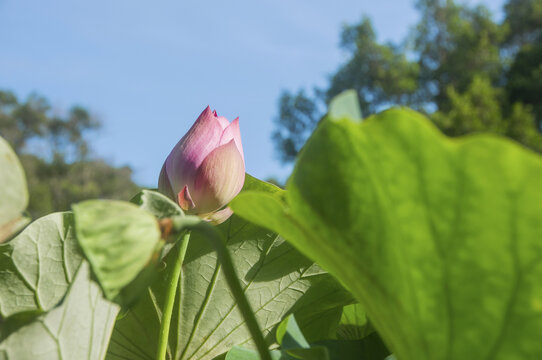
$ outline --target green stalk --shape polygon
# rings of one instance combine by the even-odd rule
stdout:
[[[216,251],[229,287],[235,299],[259,353],[261,360],[272,360],[269,350],[258,324],[255,316],[240,284],[229,253],[224,243],[220,234],[213,226],[197,217],[192,215],[185,216],[175,216],[170,218],[176,231],[181,231],[187,229],[201,231],[206,239]],[[180,270],[188,242],[188,233],[182,240],[177,261],[169,283],[169,290],[166,300],[166,305],[162,319],[162,326],[160,334],[159,350],[157,360],[164,360],[167,348],[167,344],[171,314],[171,310],[173,305],[176,292],[176,288],[180,273]],[[168,304],[170,308],[169,313],[166,317],[168,309]]]
[[[179,244],[174,248],[178,250],[175,254],[176,258],[173,268],[168,277],[168,286],[165,300],[164,309],[162,314],[157,353],[156,360],[166,360],[167,349],[169,336],[170,327],[173,308],[177,291],[177,289],[184,259],[188,245],[190,236],[190,231],[187,231],[183,236]]]
[[[268,348],[253,312],[241,286],[231,260],[230,254],[215,229],[206,224],[212,231],[207,231],[215,235],[207,238],[213,245],[218,255],[225,276],[228,284],[237,302],[237,304],[245,320],[247,326],[256,345],[261,360],[271,360],[271,357]]]
[[[173,219],[174,227],[183,227],[201,231],[205,236],[217,253],[223,271],[230,289],[245,320],[247,326],[256,345],[261,360],[271,360],[271,356],[264,338],[258,324],[255,316],[240,284],[229,253],[223,241],[221,236],[213,226],[204,221],[183,217],[184,218]]]

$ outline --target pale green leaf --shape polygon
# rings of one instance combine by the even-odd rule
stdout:
[[[28,202],[28,196],[26,180],[23,169],[15,153],[4,139],[0,136],[0,232],[0,243],[4,241],[28,222],[28,219],[23,216],[22,212],[26,209]]]
[[[22,312],[38,312],[48,311],[58,303],[64,296],[82,259],[74,236],[73,223],[73,215],[69,213],[56,213],[41,218],[34,222],[12,240],[0,246],[0,313],[3,318]]]
[[[79,268],[63,302],[58,306],[14,332],[0,343],[0,359],[35,360],[69,360],[78,359],[99,360],[104,358],[110,336],[118,310],[118,306],[104,299],[99,286],[91,280],[88,264],[84,261]]]
[[[362,120],[362,115],[358,100],[358,96],[355,90],[346,90],[332,99],[329,105],[328,109],[328,113],[330,117],[335,119],[348,118],[355,120]]]
[[[180,207],[173,201],[166,196],[156,191],[150,190],[143,190],[131,199],[131,203],[137,204],[141,208],[149,212],[155,216],[160,219],[168,217],[175,216],[184,215],[184,213]]]
[[[281,359],[294,359],[317,360],[329,360],[329,352],[325,347],[317,345],[313,346],[309,345],[298,324],[294,316],[295,315],[289,315],[278,325],[276,332],[276,337],[277,341],[280,346],[281,355]]]
[[[148,212],[131,203],[109,200],[92,200],[73,205],[75,219],[77,239],[86,257],[90,262],[92,270],[99,282],[107,298],[114,299],[124,287],[131,283],[150,261],[159,243],[161,234],[156,218]]]
[[[282,349],[308,348],[310,347],[302,332],[293,315],[290,315],[281,322],[277,328],[276,334],[276,338],[278,343]]]

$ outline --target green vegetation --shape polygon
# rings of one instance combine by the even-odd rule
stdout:
[[[141,190],[130,202],[106,199],[81,200],[91,197],[129,197],[135,188],[128,169],[117,169],[90,157],[85,134],[99,125],[85,110],[75,107],[64,116],[55,116],[44,100],[34,96],[21,104],[10,92],[0,92],[0,131],[0,167],[0,359],[65,360],[71,359],[144,360],[473,360],[484,359],[507,360],[542,359],[542,161],[539,130],[542,99],[533,92],[540,90],[542,35],[542,5],[531,0],[509,0],[503,24],[494,23],[484,7],[468,8],[449,1],[423,0],[418,3],[423,18],[409,40],[413,50],[377,43],[369,21],[344,29],[342,45],[354,55],[331,79],[331,87],[314,97],[286,94],[281,99],[284,132],[275,135],[285,160],[297,155],[294,171],[283,189],[246,174],[243,189],[228,205],[235,213],[216,226],[193,214],[185,213],[177,202],[154,190]],[[27,208],[36,215],[57,208],[69,210],[46,215],[29,223]],[[381,109],[393,104],[409,105],[421,111],[404,108]],[[229,181],[227,177],[216,177],[217,186]],[[344,85],[355,88],[336,95]],[[325,116],[318,118],[324,104],[328,104]]]
[[[315,90],[312,96],[303,90],[293,93],[286,91],[280,96],[279,113],[273,138],[282,160],[292,162],[326,110],[331,99],[344,90],[352,89],[356,91],[363,115],[367,116],[395,105],[408,106],[424,113],[447,135],[456,136],[474,132],[486,131],[507,136],[538,152],[542,151],[542,138],[540,131],[542,124],[542,29],[542,3],[538,0],[510,0],[505,4],[505,19],[499,24],[485,7],[461,5],[451,0],[419,0],[416,4],[422,18],[401,44],[379,43],[370,20],[366,17],[358,24],[345,26],[342,31],[340,45],[348,59],[333,73],[327,87]]]
[[[131,181],[131,171],[129,167],[114,168],[103,160],[92,158],[90,146],[86,138],[87,133],[99,129],[100,123],[80,106],[73,106],[66,114],[58,115],[45,99],[36,95],[32,95],[24,101],[20,101],[12,92],[0,91],[0,133],[18,154],[26,174],[29,190],[29,203],[28,210],[34,219],[52,212],[69,210],[72,203],[92,198],[129,199],[138,191],[138,187]]]
[[[331,101],[330,109],[301,152],[285,190],[247,175],[243,191],[229,204],[236,213],[216,227],[194,215],[186,215],[176,203],[154,191],[144,190],[130,202],[94,200],[72,205],[73,212],[55,213],[36,220],[20,232],[27,195],[17,158],[4,142],[0,150],[6,171],[0,173],[0,183],[9,185],[3,191],[9,195],[0,217],[5,242],[0,245],[0,357],[22,359],[154,359],[197,360],[254,360],[258,359],[357,360],[537,359],[542,357],[542,245],[539,240],[542,233],[542,157],[505,138],[489,134],[447,138],[424,115],[409,109],[391,109],[362,120],[356,104],[357,94],[349,90]]]

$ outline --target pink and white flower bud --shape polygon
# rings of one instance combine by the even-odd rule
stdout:
[[[168,156],[162,168],[159,179],[159,190],[176,201],[185,212],[198,215],[205,219],[218,223],[223,222],[231,216],[232,212],[229,208],[221,209],[230,202],[240,191],[243,186],[245,178],[245,166],[238,117],[231,123],[224,117],[218,116],[216,112],[207,107],[201,114],[191,128],[177,144]]]

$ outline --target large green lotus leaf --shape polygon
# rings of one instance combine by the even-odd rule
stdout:
[[[16,155],[7,142],[0,136],[0,232],[0,243],[7,239],[20,228],[29,221],[21,213],[26,209],[28,202],[28,195],[25,175],[22,167]]]
[[[231,203],[233,210],[249,220],[278,232],[348,287],[360,302],[384,341],[400,360],[447,359],[542,359],[542,221],[542,161],[539,156],[508,140],[487,135],[470,136],[453,140],[445,137],[422,115],[406,109],[392,109],[358,123],[344,119],[323,121],[305,146],[287,186],[286,196],[282,200],[261,192],[245,192]]]
[[[80,359],[99,360],[104,358],[112,329],[118,312],[118,306],[106,300],[103,296],[99,286],[90,278],[88,263],[83,262],[79,268],[71,285],[62,303],[11,334],[0,343],[0,359],[35,360],[67,360]]]
[[[64,296],[81,262],[82,257],[78,249],[73,230],[73,214],[65,212],[52,214],[39,219],[33,223],[11,241],[0,245],[0,315],[5,318],[18,313],[29,312],[41,313],[48,310],[57,305]]]
[[[274,340],[273,329],[286,314],[304,310],[297,304],[310,304],[317,315],[319,308],[332,306],[339,307],[352,301],[350,294],[328,275],[275,234],[233,215],[230,219],[217,227],[223,236],[246,295],[255,313],[260,326],[271,344]],[[198,232],[192,232],[181,276],[179,292],[173,316],[168,353],[168,359],[211,359],[227,351],[234,345],[251,346],[251,337],[223,275],[215,253],[206,240]],[[173,258],[167,257],[168,267],[138,303],[121,319],[116,323],[108,353],[108,359],[154,359],[157,347],[158,332],[163,305],[167,273],[172,266]],[[280,193],[278,188],[255,184],[267,189],[269,194]],[[307,313],[304,319],[308,325],[312,319]],[[258,180],[248,178],[249,182]]]
[[[89,261],[93,272],[98,280],[107,298],[114,299],[127,285],[131,283],[151,260],[159,243],[161,235],[157,220],[152,214],[131,203],[109,200],[91,200],[73,205],[77,239],[86,257]]]

